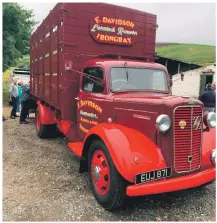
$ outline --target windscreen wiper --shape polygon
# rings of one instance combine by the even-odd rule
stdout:
[[[128,82],[129,76],[128,71],[127,62],[124,63],[126,74],[127,80]]]

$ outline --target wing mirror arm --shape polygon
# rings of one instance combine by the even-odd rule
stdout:
[[[169,86],[172,87],[173,83],[172,79],[173,78],[169,79]]]
[[[105,85],[105,80],[103,79],[101,81],[100,79],[100,84],[103,88]]]
[[[172,83],[181,79],[181,81],[184,81],[184,73],[182,72],[180,73],[181,77],[180,78],[173,80],[172,81],[172,77],[169,82],[170,82],[170,87],[174,84]]]

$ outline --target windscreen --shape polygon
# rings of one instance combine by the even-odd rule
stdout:
[[[111,71],[111,90],[115,92],[116,91],[161,91],[163,92],[168,91],[168,86],[165,72],[161,70],[157,70],[141,68],[130,68],[126,67],[122,68],[123,67],[119,68],[112,68]]]

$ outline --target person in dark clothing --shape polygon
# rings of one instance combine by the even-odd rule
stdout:
[[[18,82],[18,86],[17,84],[18,90],[17,104],[17,108],[16,112],[19,113],[21,112],[21,102],[22,88],[20,82]]]
[[[211,83],[208,83],[206,86],[205,90],[208,91],[212,90],[212,86]]]
[[[28,122],[26,120],[28,114],[29,108],[29,101],[30,95],[29,97],[30,90],[30,86],[26,84],[23,85],[22,81],[21,83],[22,89],[21,104],[22,106],[20,118],[20,124],[27,124]]]
[[[212,85],[213,90],[216,91],[216,81],[214,81]]]
[[[17,83],[17,78],[15,77],[14,76],[13,81],[10,86],[9,91],[12,101],[13,108],[12,109],[10,117],[12,119],[14,119],[19,116],[16,115],[17,105],[18,90]]]
[[[213,88],[211,84],[208,84],[207,87],[206,91],[203,92],[199,98],[199,99],[202,103],[203,101],[204,107],[205,112],[214,112],[216,107],[216,93]]]

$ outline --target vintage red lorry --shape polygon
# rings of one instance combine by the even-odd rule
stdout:
[[[68,146],[80,159],[80,172],[88,172],[91,188],[96,199],[102,206],[108,210],[120,207],[128,195],[130,197],[162,193],[206,185],[215,180],[216,172],[216,149],[215,134],[216,118],[215,113],[204,114],[203,105],[200,101],[186,97],[173,96],[170,89],[171,85],[167,69],[162,65],[154,63],[155,55],[156,16],[148,13],[108,4],[96,3],[58,3],[32,35],[30,39],[31,43],[30,63],[31,83],[31,96],[37,101],[36,120],[36,127],[38,138],[54,137],[58,131],[62,132],[68,140]],[[208,126],[209,130],[203,130]]]

